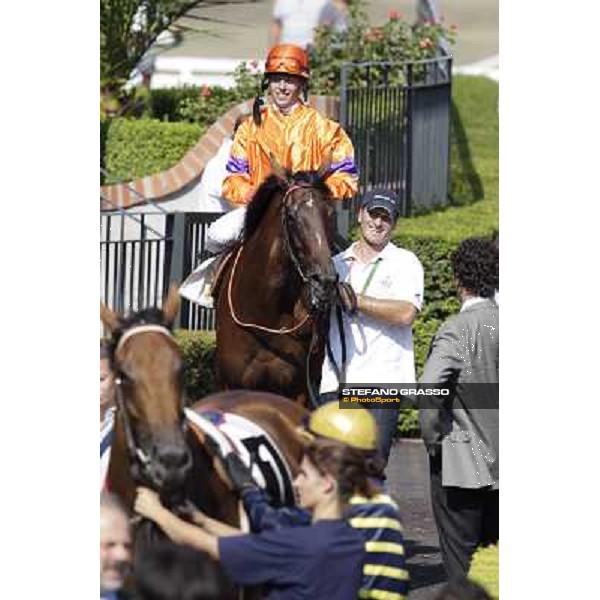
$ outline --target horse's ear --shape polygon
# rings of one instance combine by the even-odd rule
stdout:
[[[110,309],[102,303],[100,303],[100,318],[102,322],[111,333],[119,326],[119,319],[117,315]]]
[[[273,174],[284,181],[289,183],[289,174],[286,170],[279,162],[272,152],[270,154],[270,161],[271,167]]]
[[[179,286],[176,284],[172,284],[169,289],[169,292],[163,306],[163,312],[166,322],[170,324],[174,322],[178,312],[180,304],[180,301],[178,289]]]

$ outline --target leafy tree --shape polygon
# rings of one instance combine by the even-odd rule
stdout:
[[[203,3],[197,0],[100,0],[100,23],[101,93],[105,107],[110,107],[110,112],[117,112],[120,101],[124,100],[122,89],[124,84],[129,78],[131,72],[161,33],[170,27],[173,22],[197,5]]]

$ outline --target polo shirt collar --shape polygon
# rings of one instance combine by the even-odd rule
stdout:
[[[372,263],[379,259],[384,260],[388,257],[393,250],[393,246],[390,240],[386,245],[383,250],[369,262]],[[358,242],[353,242],[342,254],[343,261],[347,261],[349,259],[358,259],[355,253],[355,249]]]

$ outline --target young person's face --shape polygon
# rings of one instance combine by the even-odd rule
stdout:
[[[303,78],[293,75],[285,73],[274,73],[268,75],[269,86],[268,91],[273,101],[279,109],[284,111],[294,106],[299,100],[302,90]]]
[[[331,492],[334,486],[333,478],[329,475],[322,475],[308,458],[305,456],[301,462],[298,474],[294,481],[294,485],[296,492],[299,506],[308,510],[313,510],[319,503],[319,502]]]

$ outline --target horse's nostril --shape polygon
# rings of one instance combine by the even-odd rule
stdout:
[[[158,458],[161,464],[167,469],[181,469],[191,464],[191,458],[187,448],[167,448],[161,450],[158,455]]]

